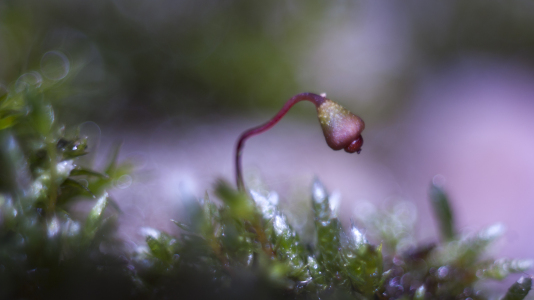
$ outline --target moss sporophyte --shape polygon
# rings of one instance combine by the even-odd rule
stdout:
[[[288,100],[282,108],[271,120],[264,124],[250,129],[241,134],[238,140],[235,157],[236,179],[237,186],[241,191],[245,191],[241,163],[241,157],[245,141],[252,136],[259,134],[268,130],[280,121],[293,105],[301,101],[311,101],[316,107],[319,121],[321,125],[327,144],[334,150],[339,150],[343,149],[349,153],[360,153],[363,142],[361,134],[365,127],[363,120],[346,109],[337,103],[329,99],[324,95],[319,95],[312,93],[302,93],[294,96]]]

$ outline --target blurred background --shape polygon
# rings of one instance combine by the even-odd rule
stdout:
[[[48,95],[59,109],[58,119],[70,126],[77,126],[92,139],[92,148],[104,156],[112,143],[122,141],[121,157],[136,161],[139,171],[118,183],[114,196],[123,209],[123,235],[133,243],[140,239],[139,226],[149,226],[171,231],[175,226],[168,220],[179,217],[187,194],[202,197],[219,177],[233,183],[233,150],[240,132],[269,120],[290,96],[302,92],[323,93],[365,119],[364,144],[361,155],[333,151],[325,145],[313,104],[299,104],[272,130],[248,141],[244,153],[244,168],[248,183],[261,180],[289,206],[307,198],[314,176],[320,179],[339,201],[339,214],[343,223],[372,206],[385,207],[398,200],[418,208],[417,227],[421,239],[431,242],[437,231],[427,199],[430,182],[443,186],[450,195],[461,230],[480,229],[499,221],[508,229],[499,250],[502,255],[533,259],[534,245],[530,242],[534,201],[534,4],[530,1],[406,1],[402,2],[339,0],[334,1],[164,0],[0,0],[0,94],[22,83],[37,84],[43,77],[60,82],[60,87]]]

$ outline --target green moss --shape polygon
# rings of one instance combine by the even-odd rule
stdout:
[[[222,180],[215,185],[215,201],[207,194],[201,199],[189,199],[186,204],[188,220],[174,221],[183,233],[175,236],[147,228],[146,247],[133,253],[126,252],[115,235],[117,206],[106,192],[114,182],[133,170],[131,163],[118,164],[119,145],[112,152],[109,163],[101,170],[95,170],[78,159],[87,153],[87,139],[60,126],[44,90],[57,88],[54,84],[45,82],[39,86],[26,85],[0,98],[0,268],[0,299],[92,298],[167,299],[179,298],[268,299],[491,299],[498,296],[480,288],[479,282],[491,279],[502,280],[512,273],[520,273],[530,268],[530,261],[512,260],[489,260],[484,253],[503,231],[498,225],[470,235],[460,236],[455,230],[453,214],[445,193],[435,185],[431,187],[431,198],[441,231],[441,242],[417,245],[413,238],[414,221],[402,214],[410,210],[401,204],[366,217],[354,216],[358,225],[366,228],[365,234],[354,224],[346,231],[331,207],[328,193],[319,181],[313,182],[311,205],[313,219],[302,228],[314,228],[312,238],[300,239],[302,233],[292,227],[290,218],[279,208],[277,196],[264,190],[238,191]],[[531,287],[531,277],[524,277],[511,287],[504,299],[524,299]],[[95,204],[86,217],[76,218],[69,209],[71,204],[82,199],[91,199]]]

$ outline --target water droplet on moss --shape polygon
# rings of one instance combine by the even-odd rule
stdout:
[[[440,279],[444,279],[448,274],[449,272],[449,268],[447,266],[444,266],[440,267],[437,271],[437,275]]]
[[[126,174],[121,176],[117,179],[116,179],[114,183],[115,187],[119,188],[120,189],[125,189],[129,187],[132,184],[133,180],[131,176]]]
[[[285,219],[282,215],[278,214],[274,217],[273,223],[273,227],[275,231],[276,234],[280,236],[281,235],[288,235],[289,233],[289,227]]]
[[[47,231],[47,235],[49,238],[53,238],[54,237],[59,233],[61,228],[60,223],[58,218],[54,216],[49,222],[48,224]]]
[[[60,80],[67,76],[70,70],[70,63],[66,55],[59,51],[54,50],[45,53],[42,57],[40,63],[40,68],[43,75],[47,78],[53,80]]]
[[[276,211],[276,206],[278,203],[278,194],[274,192],[269,192],[271,193],[266,194],[252,190],[250,190],[250,194],[262,213],[263,217],[266,219],[272,219]]]
[[[17,80],[15,84],[15,91],[18,93],[23,91],[31,87],[40,87],[42,83],[42,79],[41,75],[37,72],[35,71],[31,71],[20,76]]]
[[[359,247],[360,246],[366,243],[367,243],[367,241],[364,235],[356,226],[352,226],[350,232],[351,236],[350,236],[355,246]]]

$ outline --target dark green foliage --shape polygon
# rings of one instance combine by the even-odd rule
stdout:
[[[495,225],[472,235],[453,237],[447,242],[417,245],[406,243],[409,225],[398,223],[409,219],[403,215],[405,208],[401,205],[390,211],[379,211],[370,216],[376,223],[358,220],[364,226],[369,224],[367,234],[379,239],[389,246],[383,249],[382,245],[371,244],[363,233],[353,224],[348,231],[344,230],[332,209],[327,192],[317,180],[312,187],[312,206],[314,214],[315,238],[313,243],[304,244],[295,230],[290,226],[286,216],[278,208],[276,195],[262,190],[251,190],[249,195],[242,194],[220,181],[215,191],[222,203],[217,206],[206,196],[198,202],[190,198],[186,204],[190,218],[188,223],[174,222],[185,232],[171,244],[175,246],[164,252],[151,246],[147,257],[137,262],[152,261],[149,265],[164,264],[174,254],[171,273],[178,277],[194,273],[198,276],[207,276],[206,282],[214,292],[201,295],[213,297],[257,297],[269,290],[268,294],[277,298],[302,299],[468,299],[486,299],[491,296],[476,284],[484,279],[502,279],[512,273],[520,273],[530,268],[532,262],[517,260],[490,260],[484,257],[485,250],[502,232],[502,226]],[[530,281],[524,279],[513,286],[509,294],[524,296],[530,286]],[[152,281],[151,288],[155,290],[171,289],[168,281]],[[187,287],[171,285],[176,293],[188,295],[199,293]],[[245,291],[241,294],[234,294],[242,289],[243,284],[252,284],[255,292]],[[160,239],[159,245],[168,244],[169,236],[157,232]],[[395,234],[391,224],[396,223],[398,228],[405,228]],[[441,197],[442,206],[449,207],[447,197]],[[141,276],[141,282],[150,281]]]
[[[327,192],[317,180],[313,187],[313,207],[315,214],[315,223],[317,239],[316,248],[317,248],[316,257],[319,264],[319,269],[322,270],[320,281],[324,281],[327,285],[321,288],[330,288],[336,286],[340,286],[350,290],[352,286],[357,292],[363,295],[371,296],[378,291],[379,283],[382,273],[382,261],[381,246],[376,247],[365,242],[357,228],[353,226],[348,237],[345,234],[339,221],[331,210]]]
[[[74,131],[70,132],[58,124],[46,90],[54,87],[54,82],[44,82],[39,86],[25,83],[0,98],[0,293],[0,299],[202,299],[207,298],[230,299],[487,299],[495,295],[480,288],[477,283],[486,279],[503,279],[512,273],[520,273],[530,268],[531,261],[505,259],[491,260],[484,256],[485,251],[502,232],[500,224],[474,234],[462,236],[455,231],[453,213],[445,193],[436,186],[432,187],[431,198],[441,230],[442,241],[418,245],[414,241],[413,207],[402,203],[367,215],[357,215],[347,231],[337,217],[326,190],[318,180],[313,183],[311,204],[312,216],[308,228],[313,228],[313,238],[301,239],[304,230],[292,226],[292,220],[279,208],[277,194],[256,187],[246,193],[237,191],[222,180],[215,185],[215,200],[207,194],[198,200],[191,196],[183,196],[187,219],[174,222],[182,232],[176,236],[145,227],[146,247],[129,254],[115,235],[117,206],[107,193],[109,187],[133,170],[131,164],[118,164],[119,144],[113,149],[109,163],[101,170],[94,170],[79,159],[87,153],[88,140]],[[503,300],[523,299],[531,288],[531,277],[524,277],[512,286]],[[79,199],[90,199],[94,204],[84,218],[72,208]]]
[[[84,298],[91,298],[130,292],[134,287],[125,260],[120,258],[120,243],[114,235],[115,219],[105,210],[110,200],[106,191],[118,177],[128,171],[128,165],[117,165],[116,157],[112,163],[114,169],[100,173],[78,164],[77,158],[86,154],[87,140],[75,132],[67,133],[64,127],[58,124],[50,100],[45,95],[45,91],[53,87],[55,82],[44,82],[38,86],[21,81],[11,87],[11,92],[0,98],[0,165],[1,169],[0,188],[0,299]],[[95,204],[85,219],[73,217],[69,208],[72,203],[84,198],[94,200]],[[100,250],[106,248],[110,255]]]
[[[503,300],[521,300],[525,298],[531,289],[532,285],[532,278],[528,277],[521,277],[518,281],[511,286],[506,294],[502,299]]]

